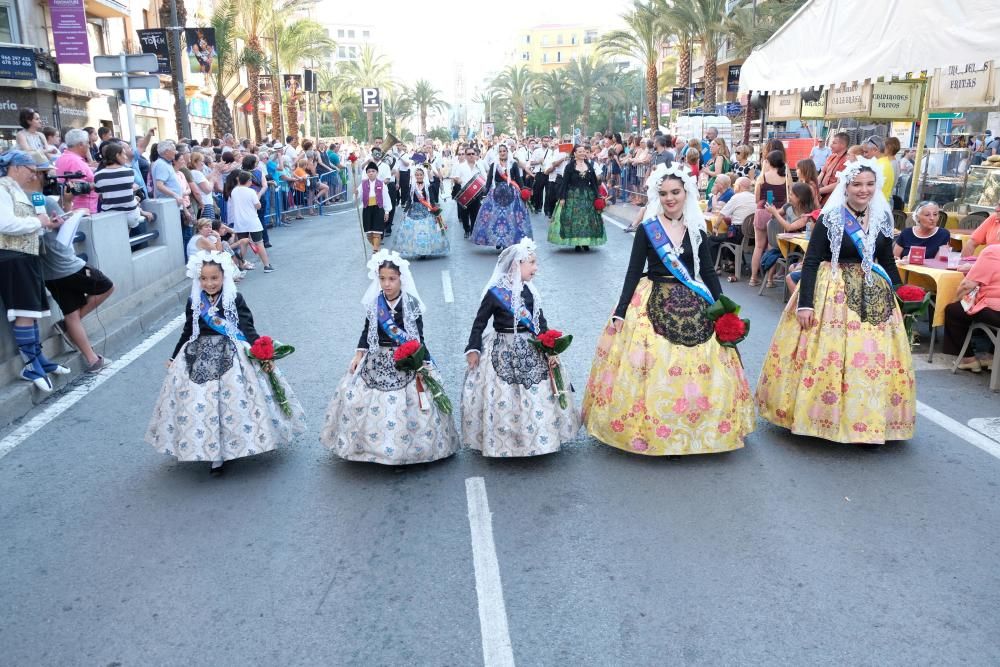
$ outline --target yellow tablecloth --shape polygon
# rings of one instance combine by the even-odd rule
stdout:
[[[961,271],[898,263],[897,267],[904,283],[916,285],[936,294],[935,301],[934,319],[932,325],[936,327],[944,325],[945,307],[955,301],[957,290],[964,277]]]
[[[779,248],[783,257],[787,258],[790,253],[794,249],[798,249],[804,254],[807,249],[809,241],[804,234],[794,233],[782,233],[777,235]]]
[[[964,253],[965,244],[971,239],[971,232],[959,232],[950,230],[951,238],[950,244],[952,249],[959,251]]]
[[[725,234],[729,226],[721,214],[715,213],[709,213],[704,213],[704,218],[709,234],[714,234],[716,235]]]

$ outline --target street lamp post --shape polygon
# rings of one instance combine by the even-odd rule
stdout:
[[[171,24],[169,31],[175,56],[174,71],[174,80],[175,94],[180,104],[186,109],[187,105],[184,87],[184,59],[180,44],[180,32],[184,28],[178,25],[178,16],[176,0],[170,0],[170,12]],[[186,138],[191,138],[191,128],[188,114],[183,113],[179,119],[181,132]]]

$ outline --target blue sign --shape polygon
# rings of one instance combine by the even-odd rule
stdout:
[[[33,80],[37,78],[34,53],[31,49],[12,47],[0,47],[0,78],[27,80]]]

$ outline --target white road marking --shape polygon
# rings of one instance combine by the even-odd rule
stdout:
[[[993,440],[1000,442],[1000,418],[976,418],[968,420],[968,426],[976,431]]]
[[[607,215],[603,214],[602,213],[602,217],[605,223],[609,223],[618,227],[623,230],[627,229],[627,226],[621,223]]]
[[[0,459],[28,438],[85,397],[92,391],[109,380],[120,371],[124,369],[183,324],[185,315],[179,315],[99,373],[84,381],[43,410],[40,414],[21,425],[0,441]]]
[[[452,280],[450,275],[450,271],[446,270],[442,270],[441,273],[442,286],[445,303],[453,303],[454,299]]]
[[[466,479],[467,499],[483,650],[485,667],[514,667],[514,662],[492,528],[492,515],[489,509],[484,479],[480,476]]]
[[[930,406],[918,401],[917,406],[917,413],[935,423],[944,429],[1000,460],[1000,443],[979,433],[965,425],[951,418]]]

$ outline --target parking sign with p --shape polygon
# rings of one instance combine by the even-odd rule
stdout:
[[[363,111],[378,111],[380,108],[380,96],[378,88],[361,88],[361,98]]]

